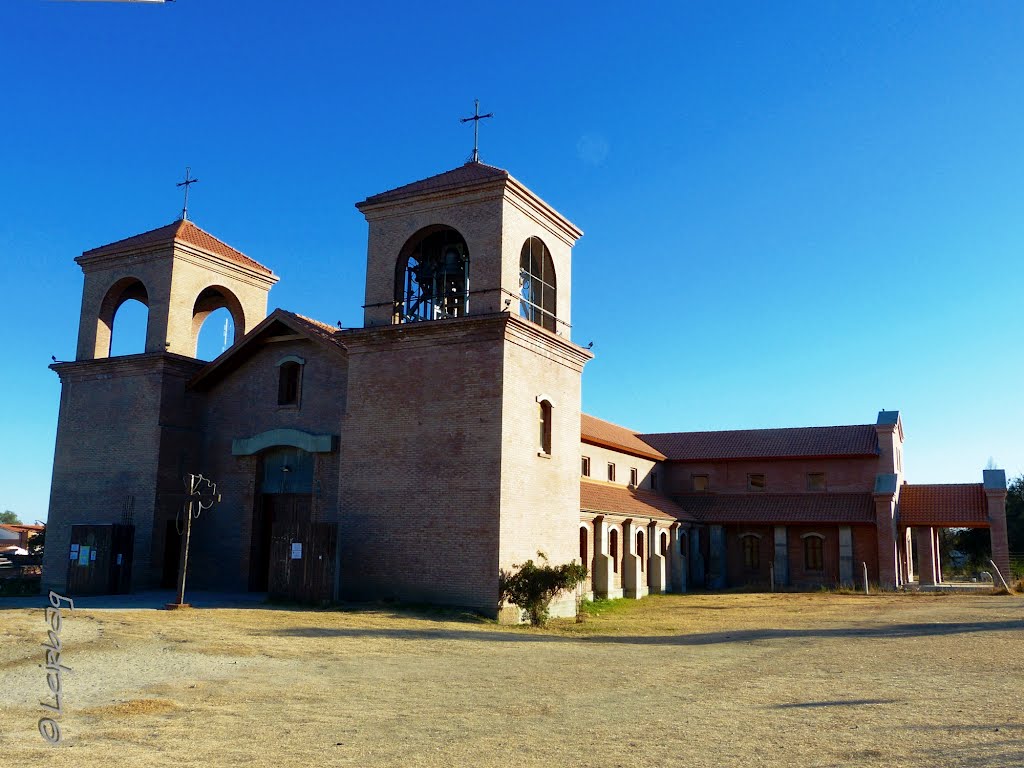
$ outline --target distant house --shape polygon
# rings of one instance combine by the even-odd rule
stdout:
[[[0,549],[4,549],[12,546],[27,549],[29,540],[37,534],[42,532],[46,527],[42,525],[8,524],[0,524]]]

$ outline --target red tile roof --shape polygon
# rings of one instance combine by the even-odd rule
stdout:
[[[471,161],[457,168],[371,196],[357,205],[357,209],[365,206],[394,201],[421,194],[436,192],[483,182],[510,178],[510,174],[505,170],[479,162]]]
[[[704,523],[730,523],[785,524],[808,523],[862,524],[873,523],[875,511],[873,495],[865,493],[830,493],[774,494],[765,493],[731,494],[704,493],[675,497],[683,509]]]
[[[874,425],[763,429],[705,432],[690,432],[639,434],[639,438],[667,456],[670,461],[697,461],[772,458],[803,458],[829,456],[873,456],[878,454],[877,434]]]
[[[985,527],[989,525],[987,506],[983,485],[979,484],[959,484],[901,485],[898,505],[899,511],[899,524],[906,526],[921,525],[947,527],[970,526]]]
[[[253,270],[269,275],[273,274],[271,270],[206,232],[188,220],[179,220],[168,225],[96,248],[84,252],[82,257],[87,257],[110,254],[151,245],[168,244],[175,241],[191,245]]]
[[[303,326],[307,331],[321,339],[329,342],[343,349],[348,349],[341,338],[338,328],[314,319],[284,310],[277,310],[279,314],[288,316]]]
[[[654,460],[662,460],[666,457],[661,453],[639,438],[635,432],[627,428],[597,418],[586,414],[581,414],[581,437],[582,441]]]
[[[581,510],[588,512],[608,513],[670,521],[693,521],[692,517],[671,500],[659,494],[647,491],[635,490],[613,484],[581,479]]]

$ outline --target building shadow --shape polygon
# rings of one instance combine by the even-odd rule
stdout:
[[[644,646],[695,646],[797,639],[914,638],[1022,630],[1024,626],[1022,619],[983,622],[910,623],[863,628],[760,629],[672,635],[581,636],[577,637],[512,628],[501,630],[484,630],[396,628],[331,628],[311,626],[300,626],[268,631],[265,636],[324,638],[369,638],[419,641],[440,639],[485,642],[530,642],[597,644],[622,644]]]

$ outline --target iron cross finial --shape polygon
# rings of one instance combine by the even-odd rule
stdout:
[[[176,186],[180,187],[184,186],[184,203],[181,218],[183,220],[187,220],[188,199],[189,189],[190,185],[199,181],[198,179],[190,178],[190,167],[187,167],[184,181],[177,183]]]
[[[474,126],[474,144],[471,162],[479,162],[478,141],[479,120],[490,118],[494,116],[492,112],[480,116],[479,109],[479,100],[475,98],[474,102],[475,108],[473,116],[459,119],[462,124],[473,120]]]

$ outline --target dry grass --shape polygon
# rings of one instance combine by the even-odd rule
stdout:
[[[63,635],[67,665],[63,744],[49,748],[34,729],[46,688],[40,644],[46,638],[42,609],[0,611],[0,752],[4,764],[60,766],[310,766],[689,766],[1024,766],[1023,657],[1024,599],[1018,597],[803,594],[701,594],[594,605],[582,623],[559,621],[546,630],[502,627],[449,612],[307,611],[268,608],[182,612],[77,610],[67,615]]]

